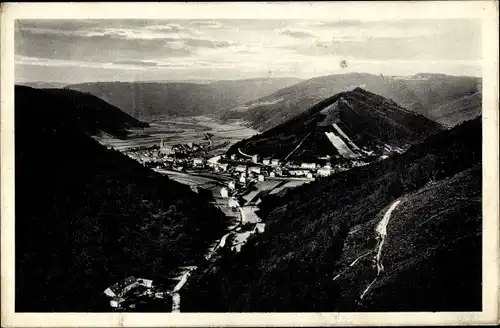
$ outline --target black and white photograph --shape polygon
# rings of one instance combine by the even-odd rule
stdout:
[[[13,71],[12,100],[12,121],[12,192],[12,309],[15,313],[214,314],[247,313],[454,313],[491,311],[492,286],[485,288],[485,278],[496,244],[485,242],[486,225],[497,231],[495,212],[485,212],[484,191],[497,175],[485,175],[485,146],[498,153],[498,139],[484,138],[485,121],[498,117],[498,108],[485,106],[487,84],[485,67],[484,17],[472,14],[446,15],[468,1],[441,3],[442,12],[433,12],[431,0],[421,6],[393,3],[379,3],[385,16],[370,10],[377,2],[329,3],[330,16],[310,3],[253,3],[262,9],[282,7],[282,18],[262,16],[232,18],[230,14],[201,17],[176,15],[112,17],[17,17],[12,20]],[[188,11],[202,10],[203,4],[177,3]],[[294,8],[290,17],[286,13],[288,4]],[[410,9],[396,15],[398,6]],[[366,7],[358,16],[352,9]],[[318,18],[305,14],[317,10]],[[296,14],[303,5],[304,17]],[[498,200],[487,202],[493,208]]]

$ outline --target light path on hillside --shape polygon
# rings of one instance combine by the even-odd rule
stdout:
[[[372,253],[374,251],[372,250],[358,257],[347,267],[338,274],[333,278],[333,281],[337,280],[340,276],[344,274],[347,270],[355,265],[359,260]]]
[[[242,151],[240,150],[242,149],[238,148],[238,152],[242,155],[246,157],[252,158],[252,155],[246,154]]]
[[[402,201],[399,199],[394,202],[391,205],[384,215],[382,219],[377,226],[375,230],[376,238],[378,241],[377,248],[376,246],[377,252],[375,258],[376,265],[377,269],[377,275],[374,279],[365,289],[361,295],[359,299],[363,299],[380,275],[384,270],[384,268],[381,257],[383,247],[387,234],[387,226],[391,217],[392,213],[400,203]]]
[[[297,146],[297,147],[293,150],[285,157],[284,161],[288,161],[287,160],[296,150],[298,150],[303,143],[311,133],[310,131]]]

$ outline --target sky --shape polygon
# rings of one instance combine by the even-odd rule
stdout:
[[[358,72],[389,75],[410,75],[422,72],[444,73],[454,75],[481,76],[481,21],[472,19],[384,20],[374,21],[348,19],[344,20],[292,19],[224,19],[118,20],[50,19],[40,20],[23,19],[15,21],[15,82],[44,81],[74,83],[97,81],[176,80],[204,79],[219,80],[265,77],[289,77],[308,78],[325,75]],[[343,60],[348,65],[340,65]]]

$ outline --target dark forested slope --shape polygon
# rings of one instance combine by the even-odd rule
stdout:
[[[16,104],[19,108],[38,108],[42,116],[44,112],[46,116],[45,120],[59,120],[62,125],[69,125],[76,128],[80,131],[90,135],[94,135],[100,132],[104,132],[120,138],[125,137],[127,133],[126,129],[137,127],[148,127],[147,123],[141,122],[123,112],[118,108],[105,102],[101,99],[90,94],[66,89],[37,89],[25,86],[15,86]]]
[[[47,311],[109,311],[107,300],[101,294],[108,286],[130,275],[136,275],[161,281],[173,268],[203,254],[209,243],[219,236],[223,227],[223,214],[200,195],[193,193],[190,188],[153,172],[118,152],[107,149],[82,132],[82,121],[75,118],[81,112],[50,91],[30,91],[28,99],[26,89],[16,89],[15,118],[15,191],[16,311],[42,312]]]
[[[481,189],[481,120],[478,118],[427,138],[424,142],[413,146],[404,154],[394,155],[385,161],[354,169],[293,189],[281,197],[273,196],[266,198],[260,205],[260,215],[267,224],[265,233],[249,241],[240,254],[228,256],[221,262],[217,272],[201,279],[192,285],[183,297],[183,310],[188,311],[326,311],[481,311],[481,256],[482,222]],[[376,228],[392,205],[396,205],[389,220],[379,262],[377,256],[381,240]],[[380,263],[383,271],[377,275]]]

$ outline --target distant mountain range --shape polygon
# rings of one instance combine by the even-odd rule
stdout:
[[[157,82],[96,82],[68,85],[66,88],[92,94],[121,109],[128,114],[138,119],[148,120],[156,118],[175,116],[193,116],[210,114],[228,107],[233,107],[237,105],[272,93],[278,90],[296,83],[301,80],[293,78],[264,78],[260,79],[254,79],[227,81],[212,81],[207,83]]]
[[[437,122],[441,122],[447,126],[450,127],[454,126],[468,120],[471,120],[481,115],[482,109],[482,96],[481,92],[477,92],[471,95],[466,95],[462,97],[458,97],[457,99],[435,108],[433,111],[428,113],[429,117]]]
[[[183,311],[245,312],[428,311],[482,311],[482,167],[481,116],[429,137],[403,154],[397,154],[381,162],[339,173],[290,190],[283,196],[269,196],[259,206],[259,215],[266,223],[266,232],[248,241],[239,254],[224,256],[215,272],[193,282],[183,296]]]
[[[241,151],[246,154],[276,158],[289,161],[314,161],[320,157],[330,156],[336,158],[338,162],[344,162],[374,159],[398,150],[403,150],[411,144],[419,141],[429,135],[439,131],[443,128],[437,123],[423,116],[400,107],[395,102],[358,87],[352,91],[342,92],[320,102],[309,109],[279,125],[253,137],[236,143],[229,149],[228,154],[236,154]]]
[[[123,112],[118,108],[109,104],[98,97],[89,94],[67,89],[38,89],[25,86],[15,86],[16,106],[34,108],[44,108],[51,105],[49,114],[54,116],[66,125],[70,125],[82,132],[91,135],[97,135],[101,133],[106,133],[118,138],[124,138],[128,133],[126,129],[136,127],[148,127],[147,123],[141,122]],[[42,109],[39,109],[42,115]]]
[[[466,101],[473,95],[480,95],[482,82],[481,78],[440,74],[423,73],[404,77],[376,75],[364,73],[351,73],[347,74],[332,75],[313,78],[283,89],[264,97],[224,111],[219,114],[221,118],[245,118],[251,126],[261,131],[271,128],[278,125],[311,107],[316,103],[334,94],[352,90],[359,87],[395,101],[399,105],[450,127],[464,121],[475,117],[480,114],[481,104],[481,97],[474,96],[472,100],[475,104],[465,111],[458,110],[451,104],[455,102]]]
[[[109,311],[109,300],[103,296],[103,291],[111,285],[131,275],[155,280],[160,283],[170,271],[187,261],[202,257],[211,242],[221,235],[225,225],[225,216],[202,195],[192,192],[188,186],[173,181],[144,167],[140,164],[117,151],[107,149],[88,136],[97,130],[103,130],[110,133],[121,132],[123,128],[141,123],[95,97],[70,90],[39,90],[18,86],[15,90],[15,231],[15,310],[19,312],[74,312]]]

